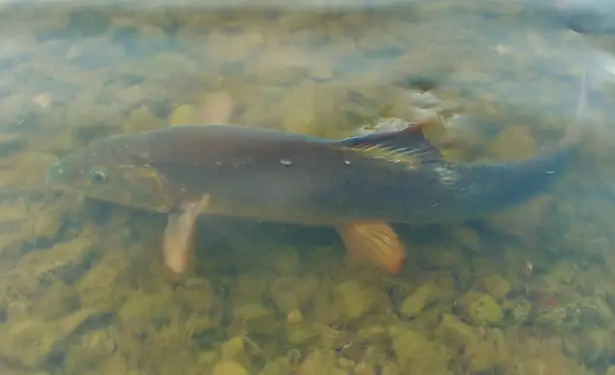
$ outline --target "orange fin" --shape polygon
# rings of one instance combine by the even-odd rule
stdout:
[[[349,253],[355,261],[370,262],[386,269],[390,272],[395,274],[399,272],[405,258],[405,247],[397,235],[387,223],[382,221],[374,220],[349,223],[337,228]]]
[[[200,211],[202,210],[209,200],[209,196],[205,196],[200,202],[183,204],[181,212],[169,214],[167,224],[164,232],[163,249],[164,263],[173,273],[182,273],[186,271],[188,264],[188,260],[189,254],[193,247],[193,242],[195,223]]]

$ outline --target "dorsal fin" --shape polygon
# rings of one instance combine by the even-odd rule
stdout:
[[[405,127],[395,130],[376,131],[368,134],[347,138],[340,142],[343,147],[355,149],[362,151],[374,152],[383,156],[389,155],[396,158],[402,157],[417,158],[422,163],[442,160],[442,155],[438,149],[429,142],[424,133],[424,127],[433,122],[432,118],[418,123],[407,123]]]

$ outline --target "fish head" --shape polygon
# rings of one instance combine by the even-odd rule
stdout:
[[[46,183],[64,185],[84,193],[86,197],[154,212],[168,212],[172,210],[175,204],[173,190],[168,180],[155,169],[149,166],[147,155],[142,143],[133,141],[128,135],[101,140],[82,150],[72,153],[60,158],[58,162],[48,167]]]

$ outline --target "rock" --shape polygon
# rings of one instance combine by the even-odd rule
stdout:
[[[499,158],[507,160],[517,160],[534,155],[536,147],[535,140],[532,134],[532,128],[529,126],[507,126],[500,131],[495,141],[490,143],[488,149],[491,154]]]
[[[251,334],[255,333],[270,334],[278,331],[280,321],[277,319],[273,310],[264,307],[259,303],[252,303],[250,304],[242,305],[235,308],[233,312],[233,318],[234,324],[237,324],[246,327],[247,332]]]
[[[69,337],[79,328],[99,316],[97,312],[90,310],[80,310],[61,319],[49,322],[31,319],[12,324],[0,324],[0,333],[4,339],[0,342],[0,357],[10,362],[18,362],[29,368],[40,368],[47,359],[54,355],[59,355],[67,349]]]
[[[408,297],[402,302],[400,310],[401,315],[407,318],[413,318],[417,316],[422,312],[426,305],[433,301],[437,298],[438,290],[437,286],[433,283],[429,283],[423,285],[416,290],[413,294]]]
[[[565,284],[569,285],[573,283],[575,278],[575,270],[573,262],[565,260],[558,261],[552,266],[548,275],[547,281],[550,286],[555,289],[558,288],[561,284]]]
[[[287,95],[280,104],[281,119],[285,129],[291,132],[310,135],[320,135],[320,130],[318,122],[318,117],[316,99],[316,86],[312,84],[303,84]]]
[[[429,339],[425,334],[409,330],[403,330],[405,331],[393,339],[393,346],[400,367],[405,370],[401,373],[416,374],[447,374],[448,360],[448,355],[445,348],[434,341]]]
[[[246,353],[245,352],[245,342],[243,337],[234,337],[222,343],[221,350],[221,358],[224,360],[232,360],[244,357]]]
[[[59,281],[53,281],[44,295],[36,300],[33,305],[33,309],[36,315],[40,317],[44,320],[56,320],[72,312],[79,305],[78,292],[74,286],[70,286],[63,282]]]
[[[492,296],[496,299],[502,299],[509,293],[511,289],[511,285],[508,281],[498,274],[488,276],[483,279],[483,285],[486,291]]]
[[[233,361],[227,360],[222,360],[214,366],[212,371],[212,375],[249,375],[248,371],[242,367],[239,363]]]
[[[272,294],[272,298],[277,308],[277,310],[285,314],[287,314],[293,311],[298,311],[299,305],[298,298],[289,291],[279,291],[279,292]]]
[[[298,274],[299,270],[300,262],[299,257],[299,253],[297,249],[292,247],[283,247],[277,251],[274,264],[275,271],[281,275],[288,276],[294,276]]]
[[[234,107],[233,100],[229,92],[224,91],[222,92],[213,92],[202,95],[199,99],[199,104],[195,105],[191,104],[184,104],[177,107],[172,111],[168,121],[170,126],[189,125],[225,124],[230,122]]]
[[[188,124],[192,124],[196,123],[198,115],[197,116],[198,110],[194,105],[185,104],[179,106],[174,109],[169,117],[169,125],[172,126],[183,125]]]
[[[117,347],[116,342],[111,338],[110,334],[105,330],[101,329],[85,332],[81,338],[80,345],[71,345],[63,362],[63,366],[66,373],[74,374],[87,373],[88,369],[94,363],[102,363],[106,361],[116,362],[117,365],[121,365],[121,358],[112,357]]]
[[[542,195],[532,199],[529,201],[504,211],[488,215],[485,220],[488,225],[494,229],[510,235],[519,237],[532,238],[532,234],[540,228],[545,219],[546,214],[549,212],[549,205],[552,201],[552,197],[548,195]]]
[[[75,280],[84,270],[85,263],[89,260],[94,248],[99,240],[98,234],[84,230],[81,235],[67,242],[58,243],[51,249],[44,251],[35,251],[27,253],[12,270],[7,273],[7,287],[14,293],[24,296],[38,296],[48,288],[49,280]]]
[[[530,302],[524,299],[518,298],[519,299],[507,300],[503,301],[501,307],[505,317],[508,324],[515,325],[519,325],[523,323],[527,319],[531,312],[532,306]]]
[[[580,323],[585,327],[590,327],[596,325],[605,327],[610,325],[614,318],[614,315],[604,298],[600,296],[596,296],[592,297],[585,297],[579,306],[580,314]]]
[[[201,124],[222,124],[229,123],[232,117],[234,106],[233,100],[229,92],[224,91],[220,92],[214,92],[205,94],[201,99],[203,103],[199,118]]]
[[[246,61],[254,52],[260,49],[264,41],[263,36],[259,33],[229,33],[231,34],[215,31],[208,35],[207,40],[205,44],[210,51],[210,53],[226,63]]]
[[[289,343],[293,345],[300,345],[304,344],[314,338],[318,336],[318,331],[311,324],[305,323],[299,323],[297,324],[287,324],[286,329],[286,338]]]
[[[284,375],[293,373],[293,367],[288,357],[278,357],[270,361],[266,364],[264,369],[258,375]]]
[[[31,311],[31,304],[25,301],[17,300],[18,301],[13,301],[9,303],[5,311],[6,315],[6,319],[9,324],[18,322],[23,321],[29,318]]]
[[[337,309],[344,318],[351,320],[358,319],[366,313],[374,309],[378,304],[378,297],[377,292],[372,288],[364,286],[356,280],[348,280],[339,284],[334,288],[335,300],[335,304]]]
[[[47,168],[58,160],[57,156],[43,153],[27,153],[16,156],[16,160],[11,165],[11,175],[5,185],[20,187],[20,188],[29,187],[37,188],[41,186],[45,186],[45,178]]]
[[[211,350],[209,351],[205,351],[200,353],[198,357],[198,364],[201,366],[205,366],[209,367],[213,365],[213,364],[218,358],[218,354],[215,350]]]
[[[428,269],[444,269],[449,270],[464,266],[466,262],[461,247],[445,246],[440,247],[426,246],[420,253],[422,266]]]
[[[337,374],[335,371],[335,358],[333,353],[324,351],[320,349],[315,349],[304,359],[301,362],[296,372],[297,375],[329,374]]]
[[[455,240],[462,246],[473,251],[477,252],[481,252],[482,246],[480,236],[477,231],[473,229],[466,226],[457,228],[453,231],[452,235]]]
[[[126,130],[130,132],[146,131],[151,130],[159,129],[164,127],[164,121],[153,113],[148,106],[142,105],[132,111],[131,110],[129,122],[126,126]],[[134,88],[136,97],[134,98],[135,102],[142,102],[146,97],[146,93],[142,92],[140,86],[130,86]]]
[[[22,134],[8,132],[6,133],[0,133],[0,157],[8,156],[23,150],[27,143],[26,137]]]
[[[460,303],[468,319],[473,323],[477,325],[490,324],[499,323],[503,318],[503,313],[500,307],[494,298],[487,294],[474,292],[470,292],[460,298]]]
[[[300,310],[291,310],[286,316],[286,323],[289,324],[297,324],[303,322],[303,316]]]
[[[441,322],[436,331],[437,336],[444,342],[452,344],[459,348],[463,348],[464,352],[473,352],[477,345],[478,339],[472,327],[458,319],[456,316],[449,314],[443,314]]]

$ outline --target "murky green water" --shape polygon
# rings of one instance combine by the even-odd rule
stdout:
[[[611,52],[615,48],[613,10],[605,3],[463,1],[417,2],[264,2],[265,6],[248,6],[242,2],[172,4],[152,1],[97,5],[29,3],[0,5],[0,373],[5,374],[375,375],[504,374],[532,375],[615,374],[615,305],[614,192],[610,165],[614,154],[611,120],[614,114]],[[583,126],[588,139],[582,164],[569,172],[552,192],[511,210],[468,223],[397,228],[410,252],[400,275],[392,276],[348,258],[334,230],[204,216],[199,222],[196,251],[186,276],[171,275],[163,266],[160,243],[166,217],[85,199],[78,193],[45,185],[45,169],[60,157],[106,135],[141,131],[188,123],[238,123],[333,138],[355,135],[360,127],[391,116],[413,120],[439,115],[445,128],[430,135],[433,144],[441,144],[447,158],[471,161],[488,159],[509,160],[535,155],[559,139],[567,125]],[[588,76],[588,110],[576,116],[582,72]],[[445,142],[452,135],[456,147]]]

